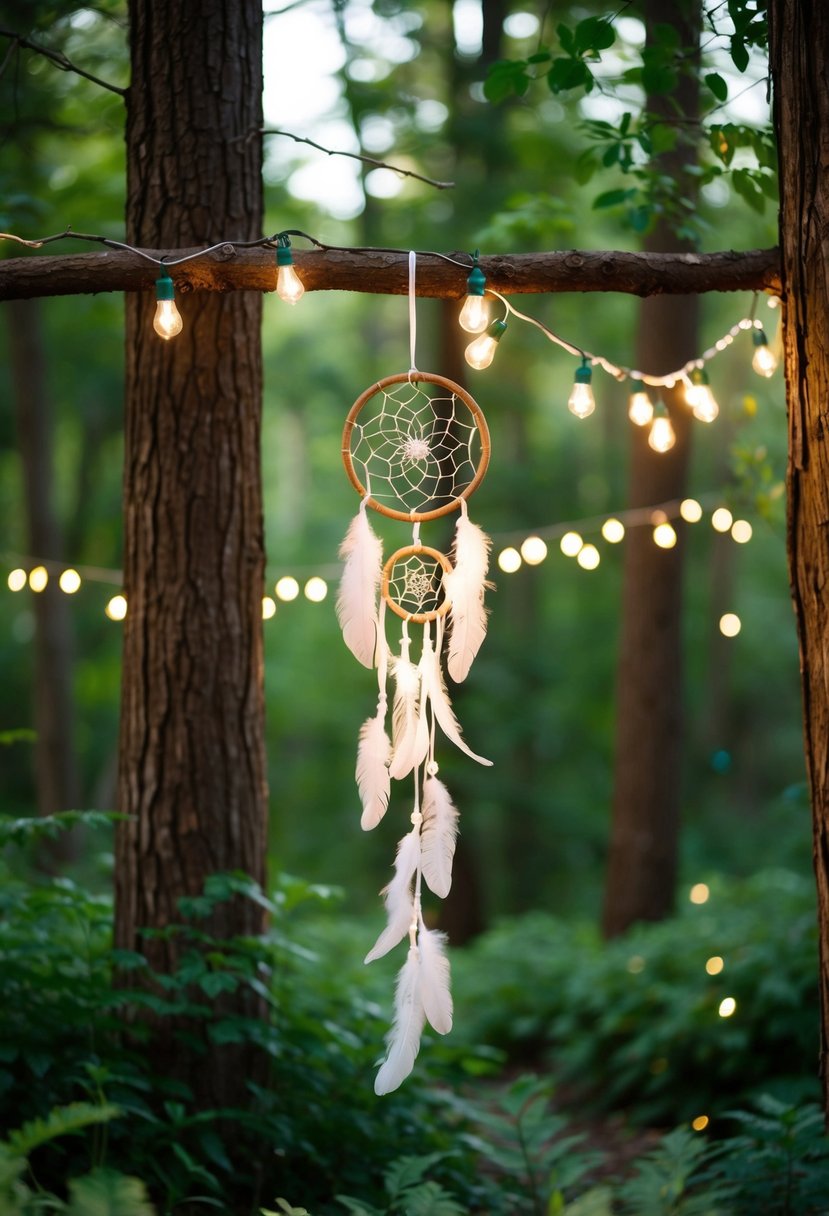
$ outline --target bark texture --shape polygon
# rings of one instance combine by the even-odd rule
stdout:
[[[544,292],[619,292],[643,296],[725,291],[780,291],[777,249],[704,253],[568,251],[507,256],[482,256],[480,262],[490,286],[504,294],[530,294]],[[140,292],[144,294],[143,308],[150,308],[157,266],[127,250],[53,256],[29,255],[0,261],[0,300],[109,291]],[[408,290],[408,253],[401,251],[369,249],[306,251],[294,247],[294,261],[307,290],[339,290],[380,294],[406,294]],[[276,291],[275,253],[264,248],[240,249],[229,244],[171,269],[178,292]],[[425,252],[417,258],[417,296],[460,299],[465,293],[468,254],[456,253],[462,267]],[[176,258],[227,236],[234,226],[216,219],[201,247],[191,237],[181,237],[181,243],[139,240],[131,242],[154,256]],[[232,170],[241,153],[235,144],[228,152],[228,171]]]
[[[127,297],[124,504],[124,584],[128,605],[124,636],[118,808],[132,818],[118,828],[116,870],[116,942],[120,947],[141,948],[153,967],[168,973],[176,965],[176,940],[141,940],[141,931],[179,921],[178,898],[200,893],[208,874],[242,869],[261,883],[265,881],[266,796],[261,602],[264,570],[260,458],[261,386],[261,295],[241,292],[228,295],[200,293],[180,302],[185,330],[167,343],[151,329],[155,302],[138,293]],[[199,5],[132,0],[130,11],[132,78],[127,111],[128,180],[127,231],[130,243],[161,248],[211,242],[219,232],[247,240],[261,231],[261,143],[232,141],[238,130],[261,125],[261,5],[255,0],[203,0]],[[245,1069],[230,1052],[213,1047],[202,1069],[202,1099],[226,1106],[245,1099]],[[263,914],[252,902],[239,900],[221,904],[204,927],[219,938],[262,931]],[[240,989],[234,1011],[255,1013],[258,1007]]]
[[[825,49],[829,43],[829,8],[820,0],[772,0],[770,7],[771,61],[775,122],[780,158],[782,278],[785,295],[785,367],[789,421],[788,538],[791,587],[800,645],[806,766],[811,790],[819,930],[821,1016],[820,1061],[825,1111],[829,1119],[829,854],[829,551],[826,541],[829,518],[829,180],[829,84]]]
[[[613,806],[602,928],[606,936],[617,936],[638,920],[661,920],[673,910],[677,874],[681,794],[682,733],[682,582],[684,559],[683,526],[677,522],[678,545],[670,550],[657,547],[648,528],[631,529],[626,536],[617,683]],[[682,388],[660,392],[676,434],[676,444],[668,453],[658,454],[648,446],[648,428],[632,427],[628,506],[635,508],[685,497],[693,422]],[[665,374],[693,359],[698,346],[698,299],[694,296],[646,299],[640,307],[637,365],[648,373]],[[683,74],[673,95],[650,98],[650,113],[668,118],[677,112],[692,120],[698,112],[697,57]],[[676,21],[683,47],[697,47],[699,36],[699,6],[692,0],[681,18],[668,0],[645,0],[645,20],[649,29],[659,22]],[[694,184],[684,168],[696,160],[696,144],[689,146],[681,135],[676,148],[658,157],[653,167],[678,182],[677,193],[694,198]],[[670,223],[662,221],[645,239],[646,253],[669,250],[680,257],[688,245],[676,237]]]

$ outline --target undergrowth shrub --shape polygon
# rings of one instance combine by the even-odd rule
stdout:
[[[636,926],[620,939],[603,944],[594,929],[537,914],[504,924],[455,957],[457,1034],[501,1047],[516,1059],[544,1060],[575,1100],[602,1109],[626,1107],[635,1122],[665,1124],[718,1113],[767,1091],[791,1098],[817,1098],[818,992],[817,937],[813,883],[787,871],[767,871],[745,880],[712,879],[707,903],[686,906],[678,916],[662,923]],[[709,959],[723,959],[722,970],[712,975],[705,969]],[[729,1017],[723,1001],[730,997],[736,1004]]]

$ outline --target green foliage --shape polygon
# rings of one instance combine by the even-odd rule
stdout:
[[[458,1023],[464,1033],[507,1049],[517,1057],[547,1052],[556,1076],[597,1109],[630,1106],[636,1122],[681,1120],[724,1111],[729,1104],[775,1086],[797,1097],[808,1093],[818,1016],[815,978],[817,965],[813,891],[810,882],[785,872],[768,872],[743,882],[710,881],[711,897],[705,906],[689,906],[676,918],[661,924],[636,926],[623,938],[603,945],[590,930],[537,915],[499,928],[477,943],[455,968]],[[720,1002],[729,995],[737,1001],[733,1017],[719,1016]],[[722,973],[708,975],[705,962],[716,956],[725,960]]]
[[[402,1157],[393,1162],[384,1175],[384,1185],[389,1201],[382,1209],[345,1195],[337,1195],[337,1201],[353,1216],[463,1216],[466,1209],[460,1206],[440,1184],[425,1177],[432,1167],[445,1156],[442,1152],[427,1155]]]
[[[715,1150],[705,1139],[686,1128],[678,1128],[662,1138],[657,1147],[638,1161],[633,1176],[618,1189],[624,1212],[634,1216],[725,1216],[730,1209],[721,1205],[731,1200],[734,1190],[721,1180],[711,1181],[701,1190],[694,1185],[696,1175],[712,1160]]]

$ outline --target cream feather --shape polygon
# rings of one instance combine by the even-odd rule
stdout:
[[[452,878],[452,864],[456,845],[457,827],[459,815],[444,784],[437,777],[427,776],[423,787],[421,839],[421,861],[423,877],[434,894],[441,898],[446,898],[450,890]]]
[[[411,947],[407,959],[398,975],[395,993],[395,1012],[393,1025],[388,1038],[387,1056],[375,1079],[374,1090],[379,1097],[398,1088],[402,1082],[411,1072],[420,1047],[420,1039],[425,1019],[424,1010],[420,992],[421,966],[417,947]]]
[[[395,693],[393,705],[393,726],[392,730],[393,754],[390,766],[390,774],[396,779],[402,778],[415,766],[418,748],[419,705],[420,695],[420,674],[416,666],[407,657],[408,646],[404,644],[404,653],[392,660],[392,670],[395,682]]]
[[[341,578],[336,605],[336,613],[346,644],[358,660],[368,668],[374,667],[377,636],[377,600],[382,571],[382,543],[371,527],[367,515],[365,498],[351,523],[338,553],[345,563]]]
[[[411,885],[420,860],[420,845],[419,828],[416,827],[399,841],[394,865],[395,873],[390,883],[384,888],[383,893],[387,916],[387,925],[364,960],[366,964],[383,956],[403,939],[414,919],[414,906]]]
[[[458,519],[452,557],[453,571],[443,576],[443,584],[450,604],[448,654],[447,665],[449,674],[456,683],[465,679],[486,635],[487,615],[484,603],[491,540],[479,526],[470,521],[464,509]]]
[[[421,918],[418,936],[418,948],[420,956],[420,995],[426,1019],[438,1034],[447,1034],[452,1030],[453,1006],[450,988],[450,966],[445,953],[446,935],[440,932],[427,930]]]
[[[491,761],[474,753],[462,738],[459,725],[452,709],[441,671],[439,653],[433,649],[429,633],[425,632],[420,666],[422,679],[421,708],[422,713],[424,697],[431,705],[436,720],[445,734],[459,749],[482,765],[491,766]]]
[[[360,825],[364,831],[372,830],[385,815],[390,795],[389,763],[391,756],[391,743],[385,728],[385,697],[381,697],[376,716],[365,721],[360,731],[355,775],[363,808]]]

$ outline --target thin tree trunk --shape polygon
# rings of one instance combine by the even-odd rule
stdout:
[[[261,610],[264,568],[260,457],[261,391],[261,295],[252,292],[227,295],[199,293],[179,299],[185,330],[167,343],[152,332],[155,301],[148,292],[127,297],[124,497],[124,583],[128,604],[124,641],[118,808],[132,817],[118,831],[116,867],[116,943],[142,949],[152,966],[167,973],[177,965],[177,943],[169,939],[142,940],[141,931],[179,921],[178,899],[201,892],[206,877],[217,872],[241,870],[264,883],[267,819]],[[199,5],[133,0],[130,11],[132,77],[127,114],[128,182],[127,237],[142,246],[206,243],[231,234],[242,241],[260,235],[262,222],[261,141],[234,138],[261,125],[261,5],[255,0],[207,0]],[[224,1106],[244,1101],[251,1064],[213,1045],[201,1068],[203,1097]],[[264,915],[254,903],[239,899],[219,905],[203,928],[220,938],[261,932]],[[260,1005],[240,988],[234,1012],[256,1014]]]
[[[631,529],[626,540],[617,684],[615,759],[611,833],[602,928],[607,937],[618,935],[637,920],[660,920],[672,912],[677,874],[681,787],[682,735],[682,589],[685,539],[680,525],[676,548],[664,550],[655,545],[649,528]],[[631,427],[631,447],[629,505],[633,508],[684,497],[691,445],[691,417],[681,388],[662,392],[677,438],[672,451],[658,455],[648,445],[646,428]],[[690,296],[645,300],[640,307],[637,367],[660,376],[695,356],[698,340],[698,298]],[[698,112],[698,86],[695,69],[684,73],[673,96],[650,98],[649,112],[671,118],[676,108],[687,119]],[[661,21],[678,23],[681,46],[697,46],[699,31],[699,8],[695,4],[686,20],[679,20],[675,6],[663,0],[646,0],[645,14],[648,30]],[[677,148],[657,158],[653,167],[683,182],[683,169],[696,155],[680,136]],[[645,252],[687,250],[689,245],[676,237],[669,223],[662,222],[645,238]]]
[[[53,577],[43,592],[31,597],[35,620],[34,651],[34,725],[37,737],[34,749],[34,762],[38,812],[45,816],[78,806],[78,782],[73,739],[74,712],[73,697],[72,636],[69,603]],[[12,385],[23,469],[29,553],[35,557],[60,561],[63,556],[60,529],[54,507],[53,423],[45,374],[46,358],[41,306],[37,300],[18,300],[6,305],[10,337]],[[72,836],[64,835],[49,844],[43,859],[48,866],[68,860],[76,852]]]
[[[826,441],[829,423],[829,177],[826,170],[829,145],[829,90],[827,86],[825,49],[829,44],[829,8],[820,0],[772,0],[770,11],[770,54],[774,99],[774,115],[780,158],[782,280],[786,300],[784,338],[789,427],[788,501],[788,544],[791,587],[798,632],[802,680],[806,763],[811,792],[820,949],[821,1030],[820,1060],[825,1112],[829,1121],[829,810],[829,548],[825,542],[829,515],[829,453]]]

